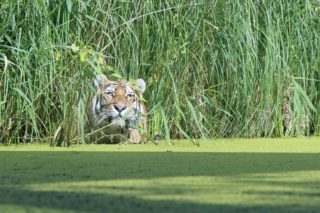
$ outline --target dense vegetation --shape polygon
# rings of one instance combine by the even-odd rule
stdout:
[[[68,0],[62,1],[34,0],[1,0],[0,5],[0,112],[1,140],[9,143],[23,141],[55,141],[63,131],[65,136],[64,140],[70,140],[71,131],[69,127],[71,123],[78,123],[79,133],[83,133],[84,110],[88,98],[93,93],[92,78],[97,73],[104,72],[111,78],[117,78],[121,76],[126,79],[144,78],[148,85],[145,96],[149,110],[150,135],[161,134],[167,137],[179,138],[284,136],[320,134],[320,19],[320,3],[316,0],[281,0],[277,1],[261,0],[201,0],[197,1],[179,0],[126,1],[122,0]]]

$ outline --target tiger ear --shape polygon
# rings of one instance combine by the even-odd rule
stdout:
[[[107,77],[103,74],[99,74],[97,75],[96,76],[94,80],[94,85],[98,88],[102,87],[101,86],[101,85],[105,84],[103,83],[108,81]]]
[[[144,93],[146,88],[146,84],[144,80],[142,79],[137,79],[136,82],[136,84],[140,90],[141,94],[143,94]]]

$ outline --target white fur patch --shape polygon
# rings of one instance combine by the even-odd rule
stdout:
[[[146,84],[144,80],[142,79],[137,79],[136,83],[137,85],[140,89],[141,94],[143,94],[144,93],[146,88]]]
[[[108,80],[106,76],[104,74],[100,74],[95,76],[97,77],[94,79],[94,84],[98,89],[103,83],[104,82]]]
[[[114,92],[116,87],[116,85],[112,84],[110,85],[106,88],[106,92]]]

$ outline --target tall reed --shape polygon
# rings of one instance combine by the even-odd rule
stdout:
[[[0,6],[0,129],[2,142],[9,143],[38,141],[56,143],[57,140],[70,141],[73,130],[79,134],[78,142],[83,141],[84,108],[88,99],[93,92],[92,79],[96,73],[105,73],[111,78],[122,77],[126,79],[144,78],[148,85],[145,97],[149,110],[149,118],[150,136],[160,134],[167,138],[247,137],[273,136],[320,135],[320,129],[320,2],[315,0],[281,0],[277,1],[259,0],[224,1],[220,0],[212,1],[163,0],[133,1],[68,0],[64,1],[26,0],[22,1],[2,0]],[[76,129],[68,128],[74,123],[78,124]]]

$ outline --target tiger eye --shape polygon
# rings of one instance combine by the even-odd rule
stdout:
[[[114,92],[109,92],[111,91],[105,93],[110,96],[114,96]]]

